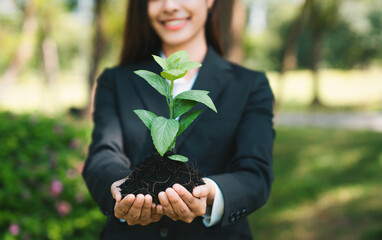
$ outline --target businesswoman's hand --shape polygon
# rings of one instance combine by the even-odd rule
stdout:
[[[202,216],[206,211],[207,205],[212,205],[215,195],[215,191],[214,186],[209,179],[204,179],[206,184],[194,188],[192,194],[186,189],[182,186],[178,184],[174,184],[173,188],[169,188],[164,192],[160,192],[158,196],[161,204],[157,206],[157,212],[166,215],[175,221],[181,220],[187,223],[191,223],[197,216]]]
[[[145,226],[153,222],[157,222],[161,219],[162,215],[156,211],[157,206],[152,201],[152,196],[148,195],[139,194],[136,196],[132,194],[129,194],[122,199],[121,190],[119,187],[127,178],[124,178],[113,183],[111,187],[111,192],[113,197],[116,201],[114,209],[115,218],[116,217],[120,219],[125,219],[128,225],[140,225]]]

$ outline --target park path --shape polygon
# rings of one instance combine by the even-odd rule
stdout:
[[[333,128],[355,129],[360,130],[369,130],[373,131],[382,132],[382,113],[373,113],[369,112],[361,113],[320,113],[284,112],[279,112],[275,114],[275,126],[302,126],[306,127],[311,126],[316,127]]]

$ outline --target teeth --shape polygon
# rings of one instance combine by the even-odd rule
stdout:
[[[168,21],[164,23],[169,26],[174,26],[179,25],[185,21],[186,20],[174,20],[172,21]]]

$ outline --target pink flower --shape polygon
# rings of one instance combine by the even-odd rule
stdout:
[[[56,197],[60,195],[63,190],[63,185],[61,181],[57,180],[53,180],[51,184],[51,187],[50,192],[53,197]]]
[[[10,228],[8,229],[11,235],[16,236],[20,233],[20,228],[18,224],[12,224],[8,227]]]
[[[56,206],[57,212],[58,212],[60,216],[64,216],[68,215],[71,211],[71,207],[70,203],[69,203],[65,201],[60,201]]]

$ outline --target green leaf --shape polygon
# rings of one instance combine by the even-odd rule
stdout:
[[[202,111],[203,110],[198,110],[189,113],[184,116],[180,123],[179,132],[178,130],[177,136],[179,136],[182,132],[186,130],[189,125],[197,118]]]
[[[138,109],[139,110],[134,110],[134,111],[142,121],[147,127],[149,129],[151,129],[151,124],[153,120],[157,117],[154,113],[151,112],[146,110],[142,110]]]
[[[184,62],[189,61],[189,56],[186,50],[182,50],[174,53],[169,56],[166,61],[170,69],[179,69],[181,63],[182,64]]]
[[[188,158],[184,156],[180,155],[171,155],[173,156],[169,156],[168,158],[175,161],[186,162],[188,161]]]
[[[182,63],[179,68],[183,70],[186,70],[187,71],[192,69],[201,67],[202,65],[199,63],[191,61],[187,61],[187,62]]]
[[[166,80],[164,79],[160,76],[152,72],[144,70],[138,70],[133,72],[138,75],[144,79],[154,88],[162,95],[168,98],[170,94],[170,87]]]
[[[171,69],[173,70],[162,71],[161,74],[162,77],[167,79],[168,80],[173,81],[177,79],[182,78],[187,72],[187,71],[180,69]]]
[[[165,70],[169,70],[169,67],[165,59],[162,58],[158,56],[154,55],[152,55],[155,61]]]
[[[193,100],[204,104],[211,109],[216,112],[217,112],[216,108],[210,97],[208,95],[209,92],[208,91],[200,90],[188,90],[190,91],[186,91],[179,94],[175,97],[175,101],[178,99],[182,99]]]
[[[174,118],[176,118],[187,112],[193,108],[198,102],[193,100],[180,99],[176,99],[174,105]]]
[[[151,122],[151,134],[153,141],[155,147],[161,156],[162,156],[168,151],[172,144],[176,136],[179,129],[179,123],[177,120],[171,119],[167,119],[163,117],[160,116],[156,118]]]

